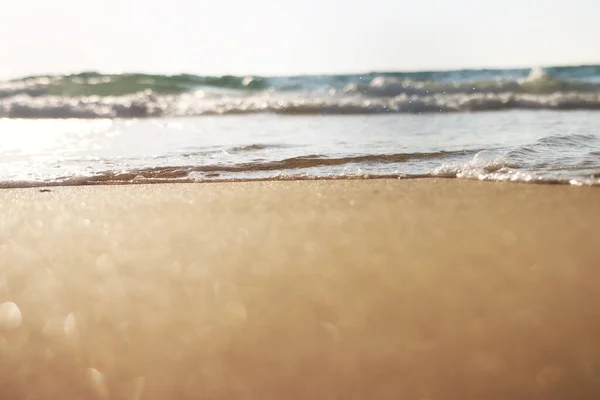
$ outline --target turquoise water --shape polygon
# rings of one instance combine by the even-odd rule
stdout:
[[[600,66],[578,66],[525,69],[412,72],[379,72],[349,75],[270,77],[248,76],[229,76],[213,77],[189,75],[170,76],[141,74],[106,75],[95,73],[82,73],[73,75],[29,77],[0,83],[0,117],[17,118],[114,118],[165,117],[262,113],[279,114],[344,114],[460,112],[517,109],[547,109],[554,110],[575,109],[600,110]]]

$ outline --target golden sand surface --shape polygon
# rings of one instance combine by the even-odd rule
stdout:
[[[55,187],[48,192],[37,189],[0,190],[0,399],[126,399],[250,399],[263,400],[310,399],[464,399],[600,399],[600,189],[594,188],[427,179],[387,180],[264,182],[73,187]]]

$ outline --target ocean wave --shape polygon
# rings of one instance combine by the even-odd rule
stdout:
[[[545,147],[573,148],[577,148],[594,146],[599,147],[600,145],[600,137],[589,134],[566,134],[564,135],[552,135],[543,137],[537,140],[530,148],[543,149]]]
[[[124,96],[144,92],[150,92],[154,94],[178,94],[190,92],[203,87],[237,90],[261,90],[267,87],[266,78],[250,76],[199,76],[186,74],[176,75],[117,74],[81,73],[72,75],[48,76],[36,76],[0,83],[0,99],[21,95],[26,95],[34,97],[43,96],[77,97],[86,96]]]
[[[444,163],[433,170],[432,176],[451,178],[460,178],[484,180],[536,183],[566,183],[576,185],[600,185],[600,160],[597,156],[597,150],[600,145],[600,136],[588,134],[572,134],[570,135],[551,135],[540,138],[533,142],[514,147],[490,149],[477,152],[471,159],[465,162],[456,162]]]
[[[571,92],[586,93],[600,93],[600,83],[563,80],[550,75],[547,70],[540,68],[533,68],[528,76],[518,79],[506,79],[498,78],[491,80],[461,81],[415,81],[408,78],[400,78],[393,76],[380,75],[375,77],[368,83],[350,83],[344,89],[344,93],[359,93],[363,95],[378,97],[392,97],[400,95],[417,95],[421,96],[434,95],[465,94],[498,94],[503,93],[526,94],[547,94]]]
[[[600,110],[600,83],[578,79],[587,76],[582,72],[578,75],[572,72],[573,79],[565,79],[566,73],[561,70],[534,68],[527,74],[511,72],[470,71],[427,73],[375,73],[360,75],[285,77],[223,76],[217,77],[186,75],[112,74],[84,73],[73,75],[31,77],[0,83],[0,117],[15,118],[133,118],[173,116],[220,115],[262,113],[289,114],[353,114],[487,111],[515,109],[530,109],[565,110],[573,109]],[[582,67],[572,67],[576,71],[588,71]],[[600,68],[597,72],[600,80]]]
[[[293,91],[314,94],[335,93],[348,95],[357,94],[368,97],[392,97],[400,95],[431,95],[488,93],[545,94],[563,92],[600,93],[600,84],[591,82],[583,82],[558,79],[545,73],[535,75],[537,70],[533,70],[528,78],[518,79],[501,79],[466,81],[422,81],[381,74],[370,76],[349,76],[339,80],[332,77],[326,79],[308,78],[271,78],[247,76],[232,76],[208,77],[189,75],[168,76],[136,74],[113,75],[87,74],[60,76],[41,76],[0,83],[0,99],[24,95],[32,97],[53,96],[64,98],[99,97],[117,97],[148,93],[155,95],[174,95],[197,92],[212,95],[243,95],[249,92],[264,91],[287,93]]]
[[[401,113],[466,112],[508,110],[600,110],[600,94],[567,92],[541,95],[504,93],[449,94],[443,95],[401,95],[389,98],[365,98],[358,96],[299,96],[295,97],[274,96],[227,97],[216,99],[198,98],[192,95],[178,96],[157,96],[147,93],[118,97],[90,97],[68,98],[53,96],[32,97],[23,95],[0,100],[0,117],[9,118],[139,118],[169,116],[174,117],[210,115],[229,115],[266,113],[288,115],[347,115]]]

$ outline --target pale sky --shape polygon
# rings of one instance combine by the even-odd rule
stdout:
[[[0,78],[46,73],[66,73],[84,71],[116,72],[187,73],[212,75],[233,74],[281,75],[286,74],[360,72],[379,70],[410,70],[479,67],[531,66],[600,63],[600,0],[336,0],[144,0],[7,0],[3,2],[0,28]]]

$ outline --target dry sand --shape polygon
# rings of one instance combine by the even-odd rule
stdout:
[[[431,180],[320,181],[52,188],[50,192],[28,189],[0,190],[0,333],[0,399],[245,399],[268,400],[305,399],[600,399],[600,190],[592,188]]]

